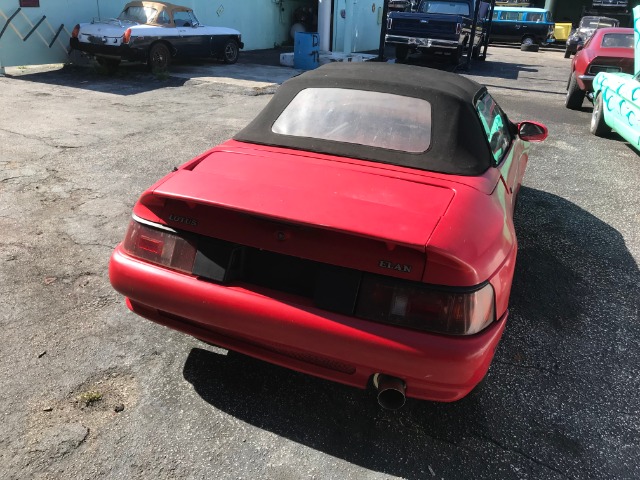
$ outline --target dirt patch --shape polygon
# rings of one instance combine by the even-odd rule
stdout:
[[[119,417],[127,414],[138,402],[139,391],[136,379],[130,372],[117,369],[111,369],[92,377],[75,388],[62,400],[48,401],[44,400],[33,406],[29,419],[29,425],[27,437],[27,447],[30,454],[52,458],[63,457],[71,453],[83,444],[90,442],[98,435],[103,427],[110,422],[117,421]]]

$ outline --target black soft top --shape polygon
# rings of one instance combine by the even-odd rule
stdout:
[[[488,142],[474,105],[477,98],[486,91],[485,87],[469,79],[456,74],[428,68],[396,64],[364,62],[352,63],[335,62],[302,74],[283,83],[279,88],[270,102],[254,120],[234,137],[236,141],[289,148],[374,161],[430,171],[470,176],[483,174],[494,163]],[[272,131],[272,126],[285,108],[299,92],[308,88],[337,88],[375,91],[422,99],[431,103],[432,126],[430,147],[424,152],[413,153],[349,143],[279,134]]]

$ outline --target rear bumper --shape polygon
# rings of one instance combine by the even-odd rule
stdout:
[[[405,45],[421,49],[448,50],[454,50],[458,48],[459,42],[455,40],[449,40],[429,38],[412,37],[406,36],[390,35],[386,35],[385,39],[385,43],[395,45]]]
[[[146,61],[146,50],[131,48],[130,45],[126,44],[115,46],[100,44],[81,42],[76,38],[70,38],[70,48],[84,52],[90,55],[107,57],[133,61]]]
[[[379,372],[402,378],[407,384],[406,394],[410,397],[444,402],[458,400],[470,392],[485,376],[505,326],[507,314],[482,332],[468,337],[455,337],[418,332],[323,311],[307,304],[304,299],[266,290],[249,289],[242,286],[222,286],[149,264],[130,257],[118,246],[112,255],[109,267],[110,280],[114,288],[127,297],[127,305],[134,312],[148,319],[208,342],[279,365],[327,379],[365,389],[372,375]]]
[[[590,92],[593,90],[593,80],[595,77],[595,75],[584,74],[582,75],[578,75],[577,78],[577,82],[581,89],[585,91]]]

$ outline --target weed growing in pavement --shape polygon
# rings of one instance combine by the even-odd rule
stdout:
[[[78,403],[84,403],[86,407],[103,399],[103,394],[97,391],[88,391],[83,393],[78,396]]]

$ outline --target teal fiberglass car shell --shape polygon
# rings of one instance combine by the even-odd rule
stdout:
[[[605,136],[613,129],[636,149],[640,152],[640,16],[640,6],[633,8],[634,18],[634,42],[635,56],[634,75],[610,72],[601,72],[596,75],[593,82],[593,102],[594,106],[592,116],[590,129],[592,133],[598,136]]]

